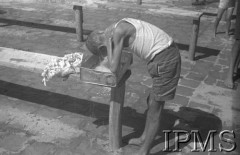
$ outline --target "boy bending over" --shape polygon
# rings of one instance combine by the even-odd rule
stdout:
[[[147,101],[148,107],[146,122],[143,134],[138,138],[129,140],[129,144],[142,144],[142,145],[139,151],[134,154],[139,155],[145,155],[149,154],[153,142],[160,126],[160,120],[165,101],[170,100],[174,98],[176,89],[180,75],[181,65],[181,59],[179,51],[173,40],[166,32],[151,24],[140,20],[129,18],[124,18],[105,29],[105,31],[93,31],[88,37],[86,44],[87,48],[93,53],[98,55],[107,56],[111,72],[117,73],[123,48],[127,48],[146,62],[149,73],[153,80],[152,88]]]

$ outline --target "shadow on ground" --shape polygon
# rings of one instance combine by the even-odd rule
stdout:
[[[24,26],[34,28],[43,29],[47,30],[64,32],[71,33],[76,33],[76,29],[75,28],[59,26],[55,25],[42,24],[40,23],[30,22],[17,20],[2,18],[0,18],[0,23],[6,24],[1,26],[4,27],[13,25]],[[220,51],[215,49],[212,49],[207,47],[203,47],[197,46],[196,49],[197,53],[201,53],[201,54],[195,57],[195,60],[203,59],[210,56],[216,56],[218,55]],[[177,42],[178,47],[182,50],[184,50],[188,51],[189,47],[189,45],[178,43]],[[89,35],[92,31],[93,30],[85,30],[87,29],[83,30],[83,34],[85,35]]]
[[[220,50],[216,49],[209,48],[207,47],[202,47],[198,46],[196,47],[196,51],[195,55],[196,55],[194,60],[198,60],[213,56],[217,56],[220,52]],[[188,51],[189,49],[189,45],[178,43],[177,44],[180,50]],[[197,52],[198,54],[198,55],[196,54]]]
[[[98,120],[92,122],[98,126],[107,125],[108,121],[109,105],[104,104],[91,101],[51,92],[37,89],[8,82],[0,80],[0,94],[3,95],[34,103],[51,107],[63,110],[82,115],[90,117],[94,117]],[[161,129],[159,130],[158,139],[154,143],[156,149],[153,155],[157,155],[164,148],[157,146],[164,143],[165,139],[162,130],[166,130],[179,129],[189,131],[195,129],[200,131],[203,139],[205,139],[207,135],[209,130],[221,130],[222,124],[220,119],[214,115],[197,109],[193,109],[188,107],[180,107],[179,111],[175,112],[171,110],[164,110]],[[123,119],[122,121],[123,125],[133,128],[134,132],[127,135],[123,138],[123,143],[126,148],[128,142],[132,138],[139,137],[142,132],[144,128],[145,118],[145,114],[138,113],[136,110],[129,107],[124,107],[123,112]]]
[[[0,9],[0,14],[5,14],[6,12],[7,11],[1,10]]]
[[[204,143],[208,136],[208,134],[210,130],[215,130],[216,132],[215,137],[220,132],[222,128],[222,124],[221,119],[210,113],[205,112],[198,109],[194,109],[189,107],[182,107],[178,110],[180,111],[175,112],[171,110],[164,110],[163,116],[161,124],[162,124],[160,131],[159,129],[158,138],[154,142],[153,147],[151,151],[151,155],[166,155],[170,153],[168,152],[164,152],[161,150],[165,149],[166,143],[166,138],[164,134],[163,130],[181,130],[186,131],[190,133],[193,129],[199,131],[199,134],[202,141]],[[134,137],[138,137],[141,135],[142,129],[140,132],[139,130],[122,138],[125,143],[124,148],[126,152],[130,154],[132,150],[138,150],[140,146],[131,145],[127,145],[126,142],[130,139]],[[180,149],[182,149],[194,140],[190,139],[188,142],[180,144]],[[169,135],[168,139],[170,140],[174,140],[175,136],[173,132],[172,131]],[[170,144],[168,150],[173,150],[175,149],[175,145]],[[184,134],[179,134],[182,135]]]
[[[4,27],[5,26],[8,26],[15,25],[28,27],[42,29],[56,31],[71,33],[76,33],[76,29],[75,28],[59,26],[54,25],[44,24],[32,22],[16,20],[12,19],[0,18],[0,23],[5,23]],[[84,35],[88,35],[93,31],[89,30],[84,30],[83,33]]]

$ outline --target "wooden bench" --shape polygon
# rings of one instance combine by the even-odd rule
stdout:
[[[194,60],[195,56],[195,54],[198,38],[200,24],[200,20],[203,14],[203,12],[194,11],[177,9],[175,8],[162,8],[158,9],[148,9],[147,13],[165,15],[163,14],[170,15],[174,15],[179,16],[188,17],[192,19],[192,28],[191,37],[189,43],[189,58],[190,60]],[[82,6],[76,5],[74,5],[73,8],[75,12],[76,31],[78,40],[81,41],[83,41],[83,13]],[[143,10],[146,12],[145,8],[144,8],[138,7],[140,8],[135,8],[138,9],[139,11]],[[110,4],[109,6],[111,7],[112,5]]]
[[[109,133],[110,147],[112,151],[117,151],[122,145],[122,121],[121,121],[124,102],[126,80],[131,76],[131,72],[128,68],[132,62],[132,54],[130,53],[124,52],[120,63],[120,70],[117,75],[115,75],[109,72],[103,72],[92,69],[99,64],[95,62],[97,61],[92,61],[93,56],[89,55],[89,58],[86,52],[82,51],[84,55],[83,61],[80,70],[80,75],[76,74],[71,75],[77,82],[80,77],[80,81],[84,83],[88,83],[90,85],[95,85],[107,87],[111,88],[111,92],[109,104],[110,104],[109,117]],[[24,51],[13,49],[8,48],[0,47],[0,55],[1,57],[0,61],[0,65],[15,68],[26,70],[38,73],[42,73],[43,70],[48,63],[53,59],[56,59],[60,57],[55,56],[37,53]]]

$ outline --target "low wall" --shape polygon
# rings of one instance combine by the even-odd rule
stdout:
[[[138,0],[0,0],[0,2],[15,2],[32,3],[48,3],[65,4],[69,4],[71,5],[77,3],[83,5],[90,5],[96,3],[94,2],[99,3],[116,2],[136,3],[137,5]],[[168,3],[174,0],[140,0],[144,3]]]
[[[12,2],[27,3],[43,3],[58,4],[69,4],[71,5],[76,3],[85,5],[90,4],[94,4],[92,3],[96,2],[100,0],[0,0],[0,2],[5,2],[3,3]]]

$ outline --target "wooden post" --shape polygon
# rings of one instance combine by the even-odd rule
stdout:
[[[137,0],[137,4],[140,5],[142,4],[142,0]]]
[[[125,91],[125,86],[126,80],[130,77],[131,73],[130,69],[129,71],[128,69],[121,79],[116,87],[111,88],[110,110],[109,113],[109,133],[110,149],[113,151],[117,151],[122,145],[122,111],[124,103]]]
[[[193,21],[193,25],[191,37],[189,51],[189,58],[190,60],[194,60],[195,55],[195,51],[197,44],[199,29],[200,22],[200,18],[198,19],[194,19]]]
[[[123,83],[117,86],[112,88],[111,91],[110,109],[109,116],[109,132],[110,148],[112,151],[116,151],[117,150],[121,147],[122,143],[122,110],[124,102],[125,90],[125,82],[123,82]]]
[[[75,13],[75,17],[76,31],[78,41],[82,42],[83,40],[83,13],[82,6],[79,6],[75,5],[74,4],[73,9]]]

